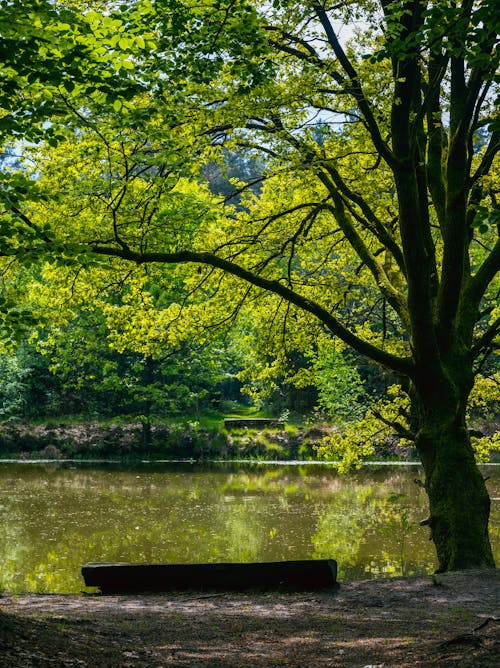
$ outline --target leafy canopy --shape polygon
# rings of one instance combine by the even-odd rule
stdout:
[[[496,299],[500,248],[498,240],[498,123],[494,112],[498,17],[491,2],[463,3],[349,3],[330,9],[318,2],[175,2],[137,3],[130,14],[81,13],[89,30],[108,46],[104,56],[122,76],[125,69],[141,90],[129,105],[109,91],[72,90],[73,128],[64,143],[33,154],[39,202],[5,212],[4,255],[54,258],[57,273],[94,262],[98,276],[106,264],[125,276],[129,265],[150,265],[148,288],[156,301],[154,284],[168,285],[174,275],[181,291],[160,306],[157,323],[169,333],[215,325],[222,320],[221,307],[231,304],[227,317],[245,314],[248,303],[267,340],[267,351],[275,355],[279,346],[313,352],[325,331],[402,377],[407,391],[409,378],[422,396],[431,386],[450,381],[464,392],[496,344],[499,327]],[[234,182],[241,206],[221,206],[200,184],[202,167],[222,158],[224,149],[263,157],[262,192],[255,194],[248,183]],[[132,36],[143,30],[147,37],[133,37],[133,69],[120,63],[126,38],[111,37],[108,28],[124,25]],[[342,26],[358,21],[360,27],[341,40]],[[457,369],[475,360],[465,381],[459,378]],[[172,326],[181,310],[189,325]],[[158,270],[159,264],[181,267]],[[131,310],[121,310],[131,323]]]

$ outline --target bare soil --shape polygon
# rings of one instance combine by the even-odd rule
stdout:
[[[500,667],[499,609],[500,575],[498,570],[460,572],[430,577],[402,578],[373,581],[342,582],[336,590],[305,593],[184,593],[156,595],[113,596],[91,595],[33,595],[0,597],[0,666],[7,668],[84,667],[142,668],[177,667],[266,668],[273,666],[303,668],[342,667],[375,668],[428,666],[472,668]]]

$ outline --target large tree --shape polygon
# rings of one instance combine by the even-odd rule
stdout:
[[[49,181],[65,184],[71,164],[79,172],[72,188],[72,205],[58,202],[25,213],[53,228],[39,234],[38,242],[68,256],[76,243],[94,254],[137,265],[174,264],[207,266],[186,279],[190,291],[207,289],[208,277],[219,276],[218,291],[238,286],[231,311],[243,296],[273,294],[296,329],[310,326],[310,317],[340,340],[398,377],[412,400],[408,436],[413,437],[423,465],[430,510],[428,522],[442,570],[494,565],[488,534],[490,500],[481,474],[476,465],[466,422],[466,408],[476,372],[496,344],[500,321],[495,299],[495,282],[500,266],[500,250],[495,161],[499,145],[499,125],[494,116],[498,16],[492,1],[434,2],[347,2],[333,6],[320,2],[284,0],[271,3],[211,0],[196,3],[157,0],[151,24],[156,30],[156,48],[150,59],[137,61],[141,84],[149,80],[149,89],[121,119],[112,119],[88,103],[73,106],[82,126],[72,142],[82,146],[91,134],[96,141],[78,157],[57,157]],[[260,197],[249,193],[248,183],[235,185],[243,199],[239,209],[217,214],[206,198],[197,199],[173,183],[173,174],[214,158],[220,145],[266,156],[266,183]],[[99,166],[91,179],[82,178],[78,160]],[[105,190],[94,187],[98,177],[108,183]],[[71,219],[82,221],[71,228],[66,222]]]

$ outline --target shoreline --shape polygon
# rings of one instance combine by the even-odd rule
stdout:
[[[302,593],[264,592],[245,593],[195,592],[122,596],[41,594],[0,597],[0,666],[19,668],[58,666],[81,666],[91,668],[158,668],[169,665],[182,667],[265,668],[272,666],[303,668],[311,666],[347,668],[365,666],[402,667],[451,666],[478,668],[498,666],[500,572],[496,569],[454,572],[440,575],[340,582],[337,589]]]
[[[326,424],[272,426],[256,428],[225,429],[221,420],[219,425],[204,425],[200,422],[181,419],[175,422],[149,424],[146,433],[142,422],[100,421],[46,423],[12,422],[0,423],[0,461],[77,462],[147,463],[190,462],[260,463],[337,464],[336,460],[318,460],[316,448],[335,426]],[[416,465],[420,463],[416,451],[409,446],[400,447],[398,439],[394,438],[377,445],[373,453],[362,465]],[[500,464],[498,454],[492,453],[489,464]]]
[[[58,458],[54,459],[44,458],[9,458],[0,456],[0,464],[112,464],[135,465],[180,464],[203,465],[222,464],[231,465],[235,464],[242,465],[283,466],[329,466],[334,467],[341,464],[341,460],[265,460],[248,458],[244,459],[164,459],[124,458],[107,459],[99,458]],[[358,465],[362,468],[372,466],[383,467],[422,467],[422,462],[415,460],[364,460]],[[478,463],[479,468],[500,466],[500,461]]]
[[[325,424],[272,426],[253,428],[246,427],[226,429],[222,423],[206,425],[200,422],[181,419],[176,422],[150,424],[146,431],[141,423],[115,421],[101,422],[97,421],[35,424],[26,422],[0,423],[0,459],[67,459],[194,460],[198,460],[317,461],[316,448],[335,426]],[[381,460],[397,460],[414,459],[414,452],[410,449],[399,447],[397,440],[391,440],[375,450],[374,458]]]

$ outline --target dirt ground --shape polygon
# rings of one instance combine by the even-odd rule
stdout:
[[[500,572],[487,570],[462,572],[438,576],[370,581],[342,582],[337,590],[305,593],[185,593],[158,595],[112,596],[92,595],[37,595],[0,597],[0,664],[1,668],[60,667],[159,668],[164,666],[237,668],[292,667],[296,668],[349,667],[366,668],[453,666],[476,668],[500,666],[499,610]]]

